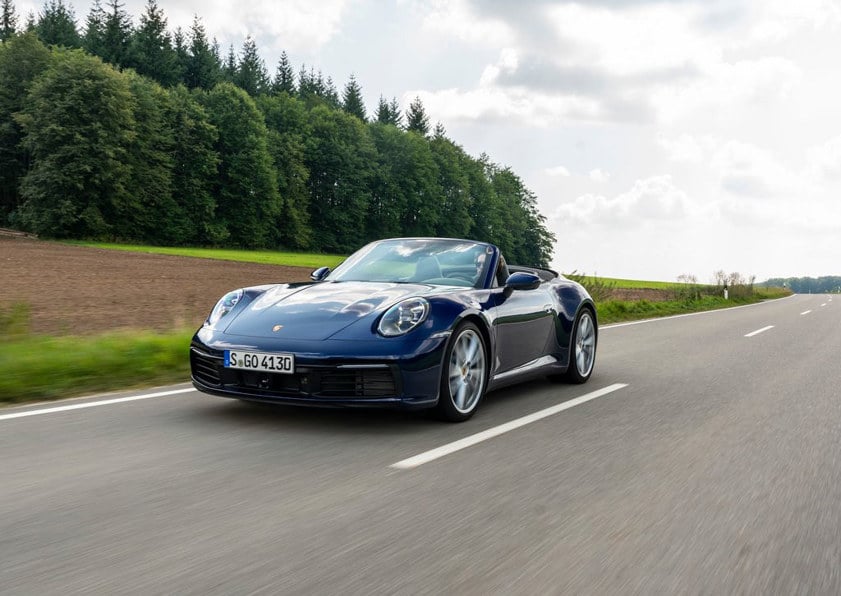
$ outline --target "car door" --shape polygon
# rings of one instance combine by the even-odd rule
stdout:
[[[513,291],[502,287],[495,291],[496,315],[494,322],[496,338],[496,353],[495,374],[503,373],[530,363],[544,356],[550,336],[554,331],[555,309],[552,301],[544,286],[536,289]]]

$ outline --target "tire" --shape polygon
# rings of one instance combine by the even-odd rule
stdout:
[[[475,412],[484,395],[488,376],[487,351],[483,335],[477,326],[470,322],[464,322],[454,331],[447,346],[442,366],[439,393],[439,399],[436,409],[437,416],[447,421],[460,422],[469,419]]]
[[[568,369],[564,376],[566,382],[574,384],[583,384],[590,378],[595,364],[597,341],[597,331],[594,317],[592,311],[588,308],[582,308],[577,317],[574,327],[570,349],[570,360]]]

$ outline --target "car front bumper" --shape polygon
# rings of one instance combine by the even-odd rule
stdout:
[[[440,373],[446,341],[446,336],[426,341],[401,356],[371,353],[359,355],[358,344],[346,346],[348,350],[334,350],[332,355],[314,355],[311,350],[283,348],[295,354],[295,371],[291,374],[284,374],[241,370],[224,367],[224,348],[235,348],[228,343],[222,346],[208,346],[196,336],[190,350],[192,384],[199,390],[212,395],[247,400],[282,404],[329,407],[419,408],[432,407],[437,403],[440,383]]]

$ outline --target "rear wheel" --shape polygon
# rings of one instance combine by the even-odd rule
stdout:
[[[442,370],[437,413],[443,419],[456,422],[469,419],[477,408],[484,394],[487,376],[487,358],[484,339],[478,327],[473,323],[465,322],[455,330],[446,349]]]
[[[564,379],[569,383],[580,384],[585,383],[591,375],[594,366],[596,353],[597,335],[594,317],[589,309],[583,308],[580,312],[575,323],[572,341],[569,366]]]

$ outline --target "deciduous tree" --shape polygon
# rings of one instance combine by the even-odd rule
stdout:
[[[87,55],[80,50],[58,52],[53,56],[52,65],[33,83],[21,121],[25,132],[24,145],[33,155],[33,163],[23,180],[21,188],[24,201],[20,209],[20,221],[30,230],[48,237],[94,238],[115,238],[115,222],[130,220],[133,207],[130,188],[131,172],[129,149],[135,138],[133,98],[126,78],[98,58]]]
[[[29,89],[35,79],[48,67],[50,60],[50,52],[37,37],[33,31],[12,37],[0,46],[0,222],[10,224],[13,213],[20,204],[19,182],[30,164],[29,154],[21,144],[23,133],[19,124],[15,119],[15,115],[25,107]]]
[[[230,241],[237,245],[247,247],[268,247],[274,238],[273,225],[280,212],[281,203],[276,176],[267,140],[267,131],[263,117],[250,96],[244,91],[229,83],[220,83],[211,91],[202,97],[212,121],[218,132],[216,150],[220,158],[218,179],[213,192],[217,199],[216,216],[219,223],[223,224],[230,234]]]

